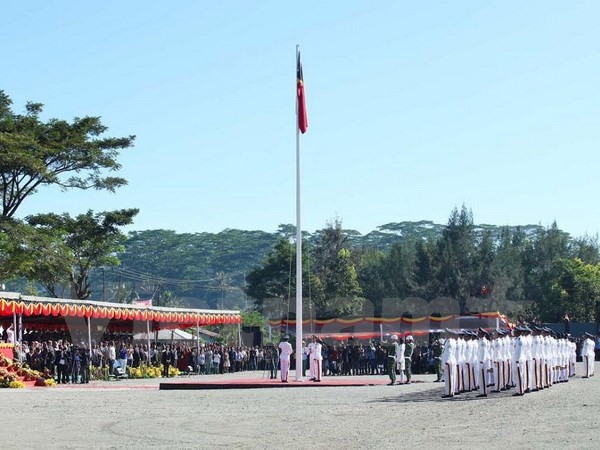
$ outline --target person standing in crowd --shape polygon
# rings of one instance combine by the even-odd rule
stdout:
[[[81,350],[81,362],[80,360],[81,366],[81,384],[85,384],[89,383],[90,377],[90,361],[87,347],[82,347]]]
[[[71,374],[71,383],[75,384],[79,382],[79,377],[81,370],[81,356],[80,349],[76,347],[73,347],[72,359]]]
[[[116,359],[117,355],[116,354],[116,350],[114,341],[111,341],[108,346],[108,356],[109,374],[113,373],[114,366]]]
[[[293,348],[289,342],[289,335],[284,335],[281,342],[279,344],[279,351],[280,353],[279,357],[281,369],[281,381],[287,384],[290,365],[290,358],[293,352]]]
[[[397,335],[391,335],[390,338],[390,343],[386,346],[387,354],[387,362],[386,366],[388,374],[390,381],[389,385],[394,385],[396,381],[396,368],[397,356],[399,352],[398,337]]]
[[[13,343],[14,345],[15,339],[15,333],[13,328],[13,324],[10,324],[10,325],[6,330],[7,339],[7,343]]]
[[[439,338],[434,340],[431,350],[432,350],[434,367],[435,369],[436,378],[435,382],[441,382],[442,378],[442,371],[443,373],[442,367],[441,358],[443,351],[443,344]]]
[[[231,365],[230,358],[228,352],[224,352],[223,365],[223,369],[224,373],[229,373],[230,371]]]
[[[169,373],[170,366],[173,364],[173,353],[169,345],[167,345],[167,346],[163,348],[161,360],[163,367],[163,375],[162,373],[163,378],[167,378],[170,376]]]
[[[67,355],[62,343],[59,344],[57,344],[57,348],[55,352],[55,363],[57,370],[57,383],[67,383]]]
[[[128,351],[124,343],[123,345],[123,342],[120,346],[119,353],[119,364],[124,373],[126,373],[127,364],[128,356]]]
[[[412,360],[414,349],[414,341],[412,336],[408,335],[405,339],[405,347],[404,356],[405,364],[406,384],[410,384],[412,376]]]

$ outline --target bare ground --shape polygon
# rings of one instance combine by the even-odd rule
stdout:
[[[587,379],[575,378],[546,390],[521,397],[512,397],[512,392],[492,394],[486,399],[477,398],[474,392],[450,400],[442,399],[442,384],[432,382],[433,376],[415,376],[417,383],[401,386],[335,387],[206,391],[158,391],[156,380],[128,380],[115,383],[94,383],[88,387],[47,388],[19,390],[0,389],[0,448],[265,448],[427,448],[467,448],[485,446],[491,448],[600,448],[600,377]],[[227,375],[231,377],[261,377],[261,372]]]

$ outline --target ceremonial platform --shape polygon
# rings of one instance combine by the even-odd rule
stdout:
[[[308,388],[331,387],[354,387],[384,385],[390,382],[387,377],[375,378],[371,376],[358,376],[356,377],[323,377],[322,382],[316,382],[305,379],[302,381],[296,381],[291,378],[286,384],[279,379],[259,378],[247,378],[198,381],[182,381],[181,379],[171,382],[161,382],[159,385],[159,390],[213,390],[236,389],[258,389],[281,388]]]

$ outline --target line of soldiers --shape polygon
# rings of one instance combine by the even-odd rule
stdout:
[[[444,342],[441,358],[445,384],[443,398],[450,398],[465,392],[479,390],[479,397],[488,397],[489,387],[493,393],[515,388],[515,397],[547,388],[556,383],[568,382],[569,378],[575,375],[576,347],[575,339],[565,334],[558,334],[545,327],[537,327],[517,326],[513,331],[500,329],[490,332],[480,329],[476,332],[467,330],[446,330],[447,338]],[[593,356],[587,355],[587,360],[592,362],[586,365],[586,377],[593,376]],[[593,348],[593,336],[587,335],[583,348]]]

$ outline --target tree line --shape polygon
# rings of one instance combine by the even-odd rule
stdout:
[[[135,137],[105,137],[107,130],[98,117],[42,120],[43,104],[29,102],[23,114],[13,111],[11,98],[0,90],[0,188],[3,194],[0,221],[0,277],[9,289],[31,294],[129,303],[136,298],[152,298],[155,304],[215,308],[239,308],[264,312],[267,304],[276,306],[269,314],[290,315],[295,294],[295,226],[283,223],[276,232],[227,229],[219,233],[179,233],[169,230],[152,230],[123,233],[122,227],[132,224],[138,212],[136,208],[97,212],[90,210],[73,217],[68,214],[37,214],[19,220],[18,209],[40,190],[54,185],[66,191],[74,189],[97,189],[114,192],[128,181],[113,174],[121,168],[118,159],[120,152],[133,146]],[[426,306],[442,304],[444,298],[456,303],[460,313],[496,309],[528,320],[557,321],[567,316],[574,321],[600,321],[600,258],[597,237],[571,237],[554,223],[547,228],[540,225],[502,226],[475,224],[471,210],[464,206],[452,211],[446,225],[428,221],[387,223],[364,235],[336,221],[313,233],[303,232],[303,290],[310,316],[321,318],[357,314],[420,315]]]
[[[336,222],[305,240],[303,291],[310,290],[316,318],[326,318],[342,315],[364,314],[417,316],[426,313],[435,313],[426,304],[445,299],[456,304],[460,313],[492,311],[498,310],[523,320],[551,322],[563,320],[567,316],[574,321],[597,321],[600,316],[600,256],[597,238],[586,237],[572,238],[554,223],[550,226],[505,226],[475,225],[471,211],[465,206],[452,210],[446,226],[427,226],[424,234],[413,231],[423,226],[422,222],[397,224],[393,230],[406,228],[414,232],[396,234],[396,242],[388,242],[388,249],[380,249],[360,241],[356,232],[344,232],[340,222]],[[295,270],[288,270],[288,261],[295,265],[295,246],[286,238],[279,240],[260,266],[249,274],[247,291],[260,307],[265,299],[280,298],[284,301],[295,292]]]

